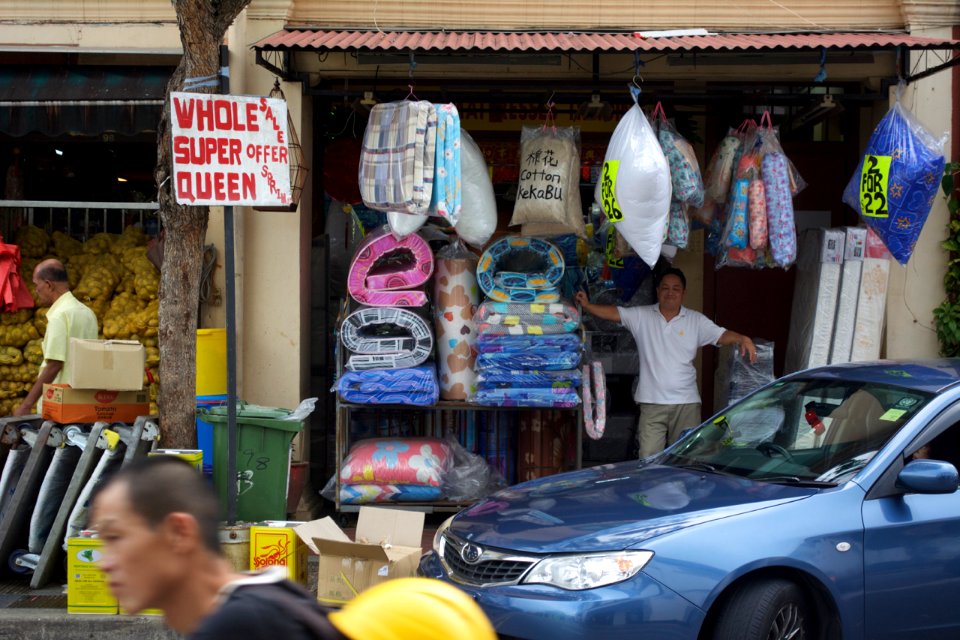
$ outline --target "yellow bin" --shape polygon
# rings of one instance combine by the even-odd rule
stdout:
[[[227,394],[227,388],[226,328],[205,328],[197,330],[196,377],[196,396]]]

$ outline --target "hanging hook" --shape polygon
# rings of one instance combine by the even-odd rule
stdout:
[[[415,84],[414,77],[414,71],[417,65],[414,54],[412,51],[409,55],[409,61],[408,78],[409,82],[408,86],[409,92],[405,99],[419,100],[414,93],[414,88]]]

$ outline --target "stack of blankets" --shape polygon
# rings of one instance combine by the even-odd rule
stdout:
[[[564,264],[559,250],[548,242],[534,238],[507,237],[493,244],[480,258],[477,280],[487,297],[473,317],[477,332],[477,390],[472,400],[478,404],[490,406],[509,406],[570,408],[580,404],[579,388],[581,383],[580,365],[582,348],[579,314],[575,307],[560,300],[557,286],[563,276]]]
[[[432,324],[416,310],[427,303],[426,293],[420,289],[431,277],[434,267],[433,254],[427,242],[415,233],[398,240],[385,229],[369,234],[357,250],[349,271],[347,287],[352,298],[363,306],[346,317],[340,326],[340,339],[348,354],[345,360],[345,371],[338,381],[337,389],[344,401],[361,404],[399,404],[426,406],[434,405],[440,395],[435,366],[429,360],[433,350],[434,338]]]

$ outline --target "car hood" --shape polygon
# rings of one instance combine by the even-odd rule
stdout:
[[[461,512],[451,523],[449,532],[461,539],[489,547],[536,553],[584,552],[621,549],[642,544],[654,537],[713,520],[730,517],[800,499],[816,493],[817,489],[757,482],[733,476],[658,465],[645,465],[632,461],[552,476],[505,489]]]

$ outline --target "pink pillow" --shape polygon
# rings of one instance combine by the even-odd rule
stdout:
[[[440,486],[445,472],[453,465],[453,457],[448,445],[438,438],[379,438],[360,441],[353,446],[343,463],[340,472],[341,482],[350,484],[375,483]]]

